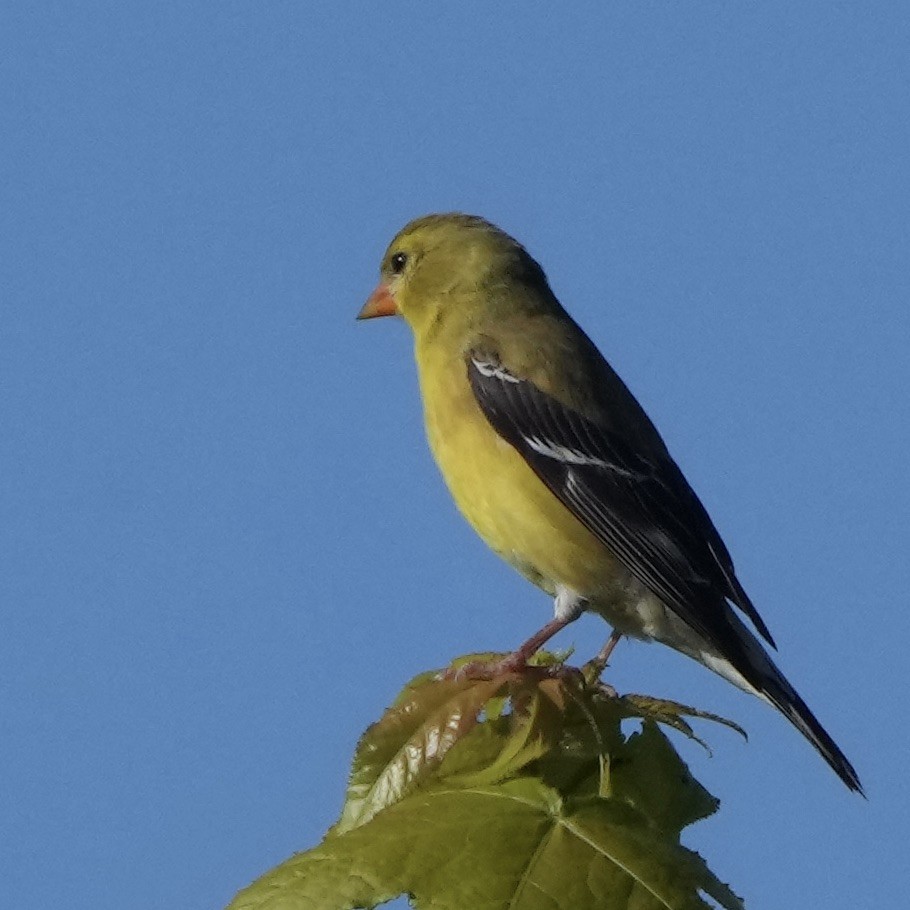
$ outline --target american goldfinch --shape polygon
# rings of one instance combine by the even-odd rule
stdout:
[[[458,508],[481,537],[500,556],[555,599],[554,619],[514,653],[512,666],[519,666],[546,640],[586,610],[602,615],[619,635],[659,641],[695,659],[739,687],[776,706],[813,745],[850,789],[863,792],[854,768],[733,608],[738,609],[773,648],[772,636],[736,576],[731,558],[708,514],[669,453],[659,433],[626,386],[553,295],[542,268],[515,239],[482,218],[457,213],[428,215],[409,223],[394,239],[382,259],[379,284],[357,318],[401,315],[413,331],[427,435],[434,456]]]

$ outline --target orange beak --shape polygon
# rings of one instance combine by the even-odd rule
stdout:
[[[380,283],[357,315],[358,320],[368,319],[387,316],[398,315],[399,311],[397,304],[386,284]]]

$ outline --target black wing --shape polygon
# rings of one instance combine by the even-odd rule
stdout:
[[[471,351],[466,358],[469,381],[480,408],[496,432],[512,445],[553,493],[616,556],[635,577],[700,634],[723,649],[729,640],[723,605],[728,598],[748,616],[765,640],[774,647],[772,636],[734,574],[732,560],[708,514],[675,463],[668,456],[644,457],[615,433],[607,430],[538,389],[532,382],[514,376],[487,352]]]

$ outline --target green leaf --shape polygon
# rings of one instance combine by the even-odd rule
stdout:
[[[637,910],[699,910],[711,906],[708,897],[729,910],[743,906],[735,894],[712,874],[702,859],[679,844],[683,827],[714,812],[718,802],[693,779],[657,722],[686,730],[685,716],[701,716],[699,711],[654,699],[616,697],[603,686],[586,684],[582,676],[553,665],[487,679],[439,678],[438,673],[413,680],[381,720],[368,729],[358,747],[342,817],[318,847],[295,856],[237,895],[229,910],[340,910],[371,908],[404,893],[414,907],[441,910],[585,910],[604,907]],[[621,723],[633,716],[643,720],[642,731],[623,736]]]
[[[342,815],[330,833],[339,835],[368,821],[378,812],[402,798],[430,774],[456,742],[475,726],[485,704],[503,685],[502,681],[439,680],[431,678],[418,686],[410,685],[382,719],[368,728],[357,747]]]
[[[564,718],[561,704],[553,702],[553,693],[543,683],[531,686],[518,674],[508,677],[500,692],[487,706],[485,723],[479,725],[454,746],[448,760],[440,770],[440,776],[463,787],[479,786],[495,783],[516,775],[529,764],[547,754],[555,745],[561,733]],[[495,713],[491,714],[488,706],[495,702]]]
[[[684,716],[709,720],[727,727],[739,733],[744,739],[749,740],[746,731],[736,723],[716,714],[673,701],[635,694],[627,694],[620,699],[620,703],[628,712],[627,716],[653,720],[672,727],[703,746],[710,755],[710,750],[705,742],[695,735],[690,725],[684,720]]]
[[[726,908],[740,906],[693,853],[664,838],[635,810],[616,801],[588,800],[567,808],[557,794],[532,780],[525,779],[485,788],[432,790],[419,798],[399,802],[362,827],[293,858],[237,896],[230,910],[338,910],[375,906],[400,894],[411,893],[414,906],[450,910],[523,910],[615,907],[619,908],[693,910],[710,906],[699,897],[699,890],[714,895]]]
[[[624,744],[611,755],[609,794],[639,810],[649,823],[661,828],[667,835],[678,835],[685,826],[711,815],[717,810],[719,803],[703,786],[696,781],[667,738],[653,721],[645,721],[641,732],[632,734]]]

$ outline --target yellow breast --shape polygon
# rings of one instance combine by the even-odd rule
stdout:
[[[419,358],[421,387],[428,440],[433,453],[458,508],[481,537],[497,553],[550,595],[562,584],[581,594],[602,600],[613,600],[627,584],[627,576],[609,552],[562,504],[536,476],[517,451],[495,432],[478,406],[468,382],[465,363],[459,356],[453,361],[434,360],[432,354]]]

